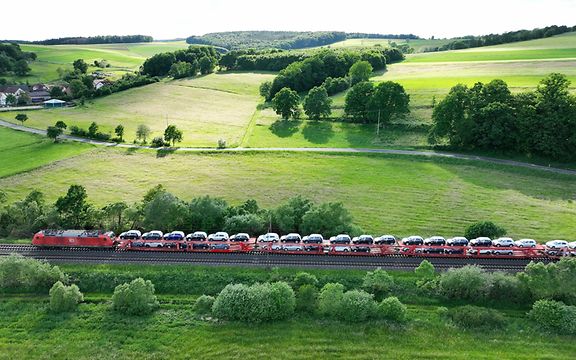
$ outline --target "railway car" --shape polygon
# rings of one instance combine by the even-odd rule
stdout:
[[[31,243],[39,247],[72,247],[95,248],[114,248],[117,244],[116,238],[113,232],[102,232],[98,230],[44,230],[35,234]]]

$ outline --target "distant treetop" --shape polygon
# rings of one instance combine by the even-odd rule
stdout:
[[[36,41],[30,42],[34,44],[45,45],[61,45],[68,44],[72,45],[79,44],[98,44],[121,43],[129,43],[152,42],[154,37],[143,35],[124,35],[120,36],[116,35],[103,35],[105,36],[83,37],[66,37],[62,38],[50,39],[40,41]]]

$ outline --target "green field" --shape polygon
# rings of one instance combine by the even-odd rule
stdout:
[[[95,60],[107,60],[111,67],[102,71],[114,73],[116,77],[127,71],[134,71],[143,63],[145,59],[157,53],[187,48],[189,46],[183,41],[176,42],[160,42],[125,44],[102,44],[80,45],[49,45],[51,46],[24,44],[20,45],[23,51],[35,52],[39,58],[30,64],[31,72],[29,76],[14,79],[23,82],[46,82],[58,80],[57,68],[71,69],[73,61],[77,59],[83,59],[91,65]],[[94,66],[89,71],[98,70]]]
[[[29,119],[25,125],[36,128],[45,129],[60,119],[69,126],[76,125],[87,129],[94,120],[98,123],[102,132],[111,133],[118,124],[125,126],[125,138],[127,142],[133,142],[138,124],[147,124],[152,130],[152,137],[162,135],[167,124],[174,124],[184,132],[183,146],[216,147],[218,139],[225,139],[229,146],[238,145],[243,137],[249,122],[259,102],[258,87],[261,82],[273,78],[271,74],[241,73],[221,73],[190,79],[167,81],[125,91],[91,101],[83,107],[43,110],[28,112]],[[15,113],[0,113],[0,119],[14,122]]]
[[[67,158],[73,157],[81,154],[93,149],[93,146],[75,143],[55,144],[47,138],[22,132],[7,129],[0,127],[0,178],[23,172]]]
[[[391,42],[395,42],[400,45],[403,44],[407,44],[414,49],[416,53],[420,52],[424,49],[428,47],[441,46],[452,41],[447,39],[430,40],[426,39],[409,40],[397,39],[368,39],[365,38],[361,39],[349,39],[322,47],[339,48],[354,48],[371,47],[377,45],[384,47],[388,47]]]
[[[91,200],[98,205],[118,201],[134,202],[140,200],[146,191],[157,184],[164,184],[168,190],[185,200],[207,194],[222,197],[235,205],[253,197],[264,207],[275,207],[292,196],[302,194],[318,202],[341,201],[350,209],[357,223],[371,233],[392,233],[404,236],[412,234],[431,235],[438,233],[447,236],[461,234],[467,225],[482,219],[489,219],[505,226],[513,237],[533,237],[539,240],[573,237],[573,224],[576,213],[576,178],[529,170],[473,162],[412,157],[277,153],[215,154],[176,154],[165,156],[147,151],[101,149],[23,174],[0,179],[0,187],[7,191],[10,202],[20,199],[33,189],[44,189],[49,184],[48,200],[54,200],[66,191],[70,184],[80,184],[86,187]]]

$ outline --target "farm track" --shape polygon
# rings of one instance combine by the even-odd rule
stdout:
[[[387,257],[354,255],[317,255],[305,254],[299,255],[287,254],[241,253],[163,252],[141,251],[128,251],[74,248],[68,249],[39,249],[31,245],[16,245],[0,244],[0,256],[6,256],[13,253],[17,253],[25,256],[48,261],[52,263],[122,264],[191,265],[218,266],[265,267],[277,266],[282,267],[345,269],[373,269],[379,267],[386,269],[411,271],[417,267],[424,258],[418,257],[386,256]],[[517,272],[522,271],[531,260],[525,259],[470,259],[426,257],[438,270],[445,270],[475,264],[489,271],[496,271]]]
[[[432,157],[449,158],[473,161],[478,161],[509,166],[526,168],[550,172],[560,174],[576,176],[576,170],[572,170],[552,167],[517,161],[481,156],[441,152],[409,150],[385,149],[351,148],[246,148],[242,147],[221,149],[209,148],[193,148],[189,147],[169,148],[154,148],[132,144],[120,144],[93,140],[67,135],[61,135],[62,139],[100,146],[129,149],[168,150],[173,150],[179,152],[288,152],[332,153],[380,154],[385,154]],[[36,129],[11,123],[0,119],[0,126],[20,131],[46,136],[46,130]]]

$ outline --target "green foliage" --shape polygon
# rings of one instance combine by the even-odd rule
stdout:
[[[339,316],[342,311],[346,311],[342,307],[342,301],[344,293],[344,285],[337,283],[328,283],[321,288],[318,300],[318,307],[320,314],[330,317],[335,318]]]
[[[389,293],[391,289],[394,285],[394,279],[384,270],[378,267],[375,271],[367,272],[363,280],[362,288],[372,294],[378,299],[382,299],[385,295]]]
[[[283,88],[278,92],[277,92],[272,100],[272,106],[273,110],[285,120],[292,118],[297,119],[300,113],[299,106],[300,99],[296,91],[292,90],[289,88]]]
[[[322,86],[312,88],[304,99],[303,107],[305,113],[310,119],[314,119],[327,118],[331,115],[331,106],[332,100],[328,96],[327,90]]]
[[[87,194],[85,188],[80,185],[71,185],[68,190],[66,195],[58,198],[55,204],[56,210],[59,215],[61,220],[60,224],[64,227],[75,229],[91,228],[91,205],[87,203]]]
[[[296,310],[300,312],[313,314],[317,311],[319,293],[318,289],[314,285],[306,284],[297,288],[296,299]]]
[[[36,190],[32,190],[24,199],[15,202],[5,207],[3,212],[0,212],[0,236],[25,237],[30,236],[39,230],[53,224],[54,217],[51,208],[47,207],[45,203],[44,194]]]
[[[372,65],[367,61],[357,61],[350,67],[348,75],[350,79],[352,86],[360,82],[368,81],[372,73],[373,69]]]
[[[270,81],[264,81],[259,87],[259,92],[260,96],[264,97],[265,99],[269,98],[270,90],[271,90],[272,82]]]
[[[169,146],[170,144],[165,142],[163,138],[159,136],[153,138],[150,144],[151,147],[156,148],[162,147],[165,146]]]
[[[458,307],[449,310],[448,317],[458,326],[465,329],[496,329],[503,328],[507,322],[503,314],[496,310],[487,308],[469,305]]]
[[[545,329],[557,332],[563,334],[576,334],[576,306],[568,306],[561,302],[550,300],[537,300],[534,304],[528,316],[540,326]]]
[[[201,57],[199,61],[199,65],[200,71],[202,75],[206,75],[214,72],[214,70],[217,64],[217,62],[216,58],[207,56],[203,56],[205,57]]]
[[[78,287],[74,284],[69,286],[65,286],[61,281],[57,281],[52,287],[49,292],[50,300],[50,307],[51,311],[56,313],[69,312],[74,311],[79,303],[83,301],[83,296]]]
[[[423,260],[420,264],[414,271],[415,273],[418,277],[420,281],[429,281],[435,278],[436,277],[436,273],[434,265],[429,261],[427,260]]]
[[[458,299],[476,302],[486,298],[487,294],[488,294],[489,284],[486,274],[479,266],[473,265],[468,265],[461,268],[452,268],[441,274],[439,282],[439,288],[440,294],[450,299]]]
[[[23,124],[28,118],[28,116],[26,114],[20,113],[15,116],[15,118],[16,120],[21,122],[22,126]]]
[[[343,233],[353,234],[361,231],[352,224],[353,219],[349,212],[342,203],[338,202],[339,203],[326,203],[313,207],[303,215],[301,229],[303,233],[319,233],[328,236],[334,236]]]
[[[228,206],[227,202],[220,198],[215,198],[208,196],[194,198],[190,201],[188,210],[189,216],[186,223],[193,229],[202,229],[208,232],[214,232],[219,231],[223,228],[225,221],[225,217]]]
[[[351,290],[343,294],[341,301],[341,310],[338,317],[342,320],[348,322],[364,322],[375,317],[378,311],[378,306],[374,299],[373,295],[360,290]]]
[[[345,111],[346,115],[352,118],[353,120],[358,121],[366,122],[368,114],[368,105],[370,101],[372,95],[374,91],[374,85],[370,82],[360,82],[351,87],[350,91],[346,94],[345,103]]]
[[[306,232],[302,227],[303,217],[313,206],[312,201],[299,195],[291,198],[285,203],[274,210],[274,220],[281,232],[288,233],[293,232],[302,233]]]
[[[390,123],[391,119],[397,116],[406,114],[410,112],[409,107],[410,97],[405,91],[402,85],[391,81],[387,81],[378,84],[372,93],[367,105],[367,117],[370,122],[375,123],[380,123],[382,125]]]
[[[54,126],[63,130],[67,128],[67,124],[64,122],[60,120],[58,120],[55,124]]]
[[[112,308],[116,311],[128,315],[145,315],[151,313],[157,308],[159,304],[155,295],[155,288],[151,281],[138,278],[131,282],[118,285],[115,289],[112,298]]]
[[[56,266],[52,266],[46,262],[24,257],[22,255],[12,254],[12,255],[0,257],[0,292],[19,292],[46,293],[55,282],[60,281],[66,283],[68,280],[67,276]]]
[[[174,125],[168,125],[164,132],[164,140],[169,143],[171,142],[174,147],[176,142],[181,142],[183,138],[183,134],[181,130],[180,130]]]
[[[124,126],[120,124],[115,128],[114,132],[118,137],[120,141],[123,141],[124,130]]]
[[[262,233],[266,230],[267,222],[261,215],[257,214],[243,214],[241,215],[236,215],[226,218],[223,229],[227,232],[231,234],[242,232],[245,232],[249,234],[258,234]]]
[[[218,55],[213,47],[203,46],[191,46],[187,49],[171,52],[167,52],[154,55],[146,60],[142,66],[142,73],[151,76],[162,76],[169,75],[177,77],[195,76],[199,70],[203,74],[208,74],[213,72],[218,62]]]
[[[74,70],[77,71],[82,74],[86,74],[88,69],[88,64],[82,59],[78,59],[73,62],[73,64]]]
[[[23,52],[18,44],[12,43],[0,43],[0,76],[12,72],[18,76],[26,76],[31,70],[28,65],[27,59],[32,61],[36,59],[36,54],[31,52]]]
[[[284,282],[256,284],[250,286],[239,284],[226,286],[217,297],[212,308],[213,315],[221,319],[259,323],[286,319],[291,316],[294,312],[296,302],[293,290]]]
[[[576,305],[576,258],[563,258],[555,263],[553,262],[548,264],[532,262],[526,266],[525,271],[517,275],[520,281],[528,288],[534,299],[551,299],[560,300],[572,305]]]
[[[195,71],[197,72],[198,68],[193,66],[193,64],[187,62],[179,61],[181,62],[177,62],[173,63],[168,73],[168,75],[174,78],[174,79],[178,79],[196,75]]]
[[[319,286],[318,285],[318,281],[317,277],[313,275],[306,272],[298,272],[295,276],[293,282],[292,281],[292,286],[294,289],[298,289],[303,286],[308,285],[315,287]]]
[[[187,216],[187,205],[170,193],[165,191],[160,191],[144,206],[143,213],[143,226],[148,229],[176,229],[183,225]]]
[[[401,323],[406,321],[407,317],[407,307],[396,297],[387,297],[381,301],[378,305],[378,311],[380,316],[385,319]]]
[[[322,85],[326,90],[329,96],[331,96],[344,91],[348,89],[350,86],[350,81],[349,79],[345,77],[341,77],[337,78],[328,77],[324,82]]]
[[[151,132],[151,131],[150,127],[144,124],[139,124],[136,131],[136,138],[141,141],[146,142],[147,139]]]
[[[503,228],[489,221],[484,221],[482,222],[474,223],[467,228],[465,232],[465,237],[469,239],[474,239],[480,237],[488,237],[494,239],[503,236],[508,232]]]
[[[47,137],[54,140],[54,142],[57,142],[59,136],[62,135],[63,131],[61,128],[54,126],[49,126],[47,129]]]
[[[198,297],[194,305],[194,310],[197,314],[202,315],[207,315],[211,313],[213,305],[215,301],[215,298],[211,296],[207,295],[203,295],[199,297]]]

